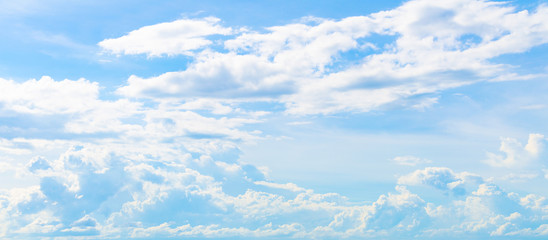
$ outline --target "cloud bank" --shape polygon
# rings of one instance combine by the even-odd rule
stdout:
[[[175,158],[168,152],[146,153],[137,148],[120,152],[128,146],[85,144],[74,145],[55,159],[36,157],[24,166],[24,175],[39,179],[39,186],[15,188],[2,192],[0,217],[5,224],[0,229],[3,237],[14,238],[61,236],[67,237],[86,236],[93,238],[175,238],[179,237],[238,238],[310,238],[315,239],[407,237],[419,239],[510,236],[537,237],[546,235],[548,203],[544,197],[507,192],[495,184],[476,175],[464,172],[456,173],[447,168],[429,167],[400,177],[394,191],[380,195],[376,201],[369,203],[350,202],[345,197],[335,193],[319,194],[291,183],[283,184],[270,182],[258,168],[229,158],[220,159],[211,154],[192,155],[181,153]],[[437,189],[440,193],[453,192],[448,202],[437,203],[412,192],[408,187],[423,186]]]
[[[394,184],[394,190],[380,195],[372,202],[354,202],[337,193],[319,193],[292,183],[272,182],[262,167],[240,161],[239,144],[264,138],[261,133],[244,127],[262,120],[254,114],[240,112],[240,116],[204,116],[171,103],[149,106],[128,100],[107,101],[99,99],[97,95],[80,94],[72,97],[86,99],[93,104],[67,115],[65,111],[30,111],[26,108],[11,107],[14,101],[5,100],[2,112],[37,115],[52,114],[63,117],[53,124],[60,124],[56,131],[77,134],[68,139],[16,138],[0,140],[0,148],[4,161],[2,168],[14,174],[14,179],[30,179],[36,182],[25,187],[13,187],[0,191],[0,219],[4,223],[0,229],[1,236],[7,238],[65,237],[108,238],[288,238],[329,239],[392,238],[443,239],[510,237],[541,238],[547,234],[547,202],[544,196],[508,192],[489,179],[467,172],[458,172],[442,167],[429,167],[418,169],[400,177]],[[70,80],[56,81],[45,77],[38,81],[32,80],[18,84],[8,81],[10,87],[16,89],[25,84],[48,84],[57,91],[63,91],[64,85],[83,84],[93,93],[97,86],[84,80]],[[520,150],[532,154],[542,152],[544,137],[539,134],[531,134],[527,145]],[[98,121],[107,116],[117,124],[102,128],[86,123],[85,131],[76,131],[75,127],[83,121]],[[413,190],[419,187],[428,188],[446,199],[441,201],[430,194],[424,196]],[[30,97],[16,96],[17,102],[26,106],[36,106]],[[88,133],[110,134],[89,139]],[[120,101],[124,102],[126,107],[114,108]],[[503,146],[509,140],[503,138]]]

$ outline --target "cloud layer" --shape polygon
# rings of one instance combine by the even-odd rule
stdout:
[[[4,160],[3,169],[14,173],[14,179],[31,179],[37,183],[24,187],[13,187],[0,191],[0,218],[3,223],[0,234],[7,238],[68,237],[86,236],[90,238],[176,238],[180,237],[211,238],[314,238],[322,239],[397,238],[401,237],[427,239],[504,237],[518,235],[522,237],[541,238],[547,234],[547,202],[543,196],[508,192],[491,180],[472,173],[455,171],[441,167],[426,167],[401,176],[394,185],[395,190],[381,195],[371,202],[353,202],[338,193],[319,193],[292,183],[272,182],[263,168],[239,160],[239,144],[263,137],[259,131],[243,130],[243,126],[259,121],[254,114],[240,112],[240,117],[206,117],[171,103],[149,106],[125,100],[107,101],[81,94],[73,97],[86,99],[93,104],[67,115],[65,111],[27,111],[31,108],[15,108],[5,99],[3,112],[37,115],[52,114],[65,117],[53,124],[60,124],[58,131],[78,134],[67,140],[57,139],[22,138],[2,139],[0,146]],[[25,84],[48,84],[58,92],[66,85],[83,84],[93,91],[97,86],[84,80],[58,82],[44,76],[40,81],[32,80],[18,84],[7,81],[14,90]],[[516,149],[535,155],[542,153],[544,137],[539,134],[531,134],[527,146]],[[118,124],[104,128],[81,121],[97,122],[108,115],[109,119],[104,121]],[[31,97],[17,96],[18,104],[35,106]],[[445,197],[442,201],[430,194],[421,197],[421,187]],[[89,140],[85,133],[117,133]],[[503,139],[504,146],[516,141]],[[510,154],[510,147],[504,147],[500,150]],[[78,124],[83,124],[82,131],[76,131]],[[50,101],[60,101],[52,97]]]
[[[115,149],[128,149],[125,144],[107,146],[85,144],[74,145],[55,159],[37,157],[31,160],[23,171],[26,176],[39,179],[39,186],[13,189],[2,192],[0,217],[5,224],[0,228],[2,236],[10,238],[60,236],[85,236],[101,238],[131,238],[184,237],[241,238],[278,237],[331,239],[372,237],[447,238],[508,236],[519,235],[527,238],[546,235],[548,207],[546,198],[531,194],[525,196],[506,191],[479,176],[465,172],[456,173],[447,168],[429,167],[400,177],[394,191],[381,195],[372,203],[354,203],[335,193],[319,194],[291,183],[281,184],[268,181],[263,172],[251,165],[228,158],[214,158],[214,154],[191,155],[181,152],[174,159],[170,149],[158,149],[154,155],[135,148],[121,152]],[[450,200],[438,203],[413,193],[406,185],[430,187],[441,193],[452,192]]]
[[[327,114],[346,111],[366,112],[391,104],[422,109],[436,103],[436,92],[481,81],[498,81],[534,78],[536,74],[522,75],[515,73],[506,65],[493,62],[493,58],[506,54],[519,53],[548,42],[547,8],[543,5],[537,7],[533,12],[521,11],[502,3],[470,0],[459,0],[444,2],[426,0],[408,1],[398,8],[365,16],[350,17],[339,20],[304,18],[300,22],[253,31],[249,30],[236,33],[223,42],[224,49],[208,48],[195,53],[193,62],[186,70],[166,73],[152,77],[131,76],[126,85],[117,90],[123,96],[141,98],[175,97],[185,99],[196,97],[205,97],[221,99],[244,98],[249,100],[266,98],[275,100],[285,104],[287,113],[300,114]],[[141,31],[167,42],[163,44],[143,44],[142,50],[134,51],[129,43],[114,52],[144,53],[156,55],[160,53],[171,55],[181,54],[181,50],[170,46],[186,41],[186,37],[173,36],[172,31],[165,31],[166,26],[176,26],[196,21],[208,25],[207,29],[222,29],[208,32],[184,33],[193,36],[199,36],[205,47],[207,34],[229,33],[229,28],[219,26],[217,20],[198,19],[194,20],[183,20],[145,27],[115,40],[106,40],[98,44],[104,48],[112,50],[107,44],[113,41],[131,40]],[[164,51],[155,50],[156,46],[168,46]]]
[[[139,239],[185,238],[272,239],[453,239],[520,238],[543,239],[548,235],[548,201],[542,195],[508,191],[492,177],[435,165],[434,161],[403,154],[391,160],[406,167],[406,172],[395,177],[390,189],[371,199],[352,200],[338,193],[324,193],[290,182],[272,181],[266,167],[242,161],[242,146],[266,139],[285,138],[260,127],[271,114],[278,118],[295,117],[287,126],[306,127],[315,123],[298,117],[364,112],[394,107],[423,111],[438,103],[438,92],[479,82],[519,80],[537,77],[541,73],[517,74],[519,67],[496,63],[494,57],[523,52],[548,42],[548,7],[541,5],[530,11],[519,11],[506,3],[468,0],[435,1],[415,0],[391,10],[336,20],[307,17],[290,24],[257,29],[227,26],[216,17],[177,20],[143,27],[116,38],[102,40],[98,45],[106,52],[122,58],[141,54],[151,58],[184,55],[192,59],[187,68],[154,76],[132,76],[111,95],[98,83],[84,79],[59,81],[47,76],[20,82],[0,78],[0,155],[0,176],[9,179],[0,186],[0,238],[15,239],[34,238]],[[529,171],[512,173],[514,178],[532,179],[546,172],[546,136],[533,132],[524,145],[514,138],[501,138],[500,154],[489,153],[483,162],[492,168]]]

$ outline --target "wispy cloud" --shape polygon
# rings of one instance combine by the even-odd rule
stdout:
[[[213,43],[205,37],[212,35],[228,35],[233,33],[233,29],[224,27],[219,24],[220,19],[213,17],[198,19],[183,19],[172,22],[164,23],[148,26],[135,30],[120,38],[108,39],[101,41],[98,45],[104,49],[115,54],[126,54],[130,55],[137,54],[146,54],[150,57],[159,57],[163,55],[169,56],[182,54],[191,55],[193,50],[201,49]]]
[[[432,161],[430,160],[408,155],[409,156],[398,156],[393,158],[392,161],[400,165],[415,166],[420,164],[431,163]]]

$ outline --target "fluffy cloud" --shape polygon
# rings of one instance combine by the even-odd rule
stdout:
[[[546,234],[545,227],[548,208],[546,198],[531,194],[523,197],[505,190],[470,173],[456,173],[447,168],[427,168],[413,172],[399,179],[396,191],[381,195],[371,203],[352,202],[337,193],[320,194],[292,183],[277,183],[269,181],[255,166],[239,162],[237,158],[223,157],[231,149],[219,149],[193,156],[184,151],[179,144],[172,144],[151,154],[149,149],[138,147],[128,147],[136,143],[101,145],[88,143],[72,146],[56,158],[34,157],[25,166],[28,175],[39,179],[39,186],[12,189],[0,193],[0,218],[4,224],[0,231],[1,236],[9,238],[63,236],[67,237],[84,236],[91,238],[159,238],[195,237],[236,238],[353,238],[373,237],[440,238],[452,236],[471,237],[516,235],[523,236],[541,236]],[[403,186],[420,184],[455,193],[446,204],[434,203]]]
[[[410,174],[402,176],[398,179],[398,184],[415,185],[425,185],[433,187],[442,190],[446,191],[450,191],[457,195],[462,195],[466,193],[466,185],[479,183],[484,182],[482,178],[476,175],[469,173],[465,172],[461,173],[454,173],[451,169],[447,168],[437,167],[428,167],[422,170],[417,170]]]
[[[99,100],[94,95],[86,111],[72,113],[75,117],[69,119],[60,130],[78,134],[88,134],[76,128],[121,133],[117,138],[106,137],[93,140],[75,138],[71,141],[20,138],[0,140],[0,150],[9,162],[2,165],[24,178],[35,179],[35,185],[3,191],[0,195],[0,218],[4,224],[0,231],[3,237],[11,238],[61,236],[88,236],[96,238],[157,237],[247,237],[251,238],[288,236],[300,238],[346,238],[392,236],[447,236],[441,229],[462,231],[463,236],[520,234],[533,235],[545,234],[542,220],[547,208],[542,196],[530,195],[520,198],[470,173],[456,173],[446,168],[425,168],[400,177],[398,185],[426,185],[452,194],[454,201],[443,205],[437,205],[401,186],[396,186],[396,192],[381,195],[372,203],[355,203],[336,193],[320,194],[292,183],[277,183],[269,181],[260,168],[239,161],[238,142],[256,139],[257,133],[240,130],[243,125],[257,122],[252,118],[206,117],[188,110],[191,106],[170,102],[157,104],[150,107],[124,100],[112,102]],[[540,153],[542,136],[532,135],[530,142],[524,149],[532,153]],[[449,215],[459,216],[458,221],[441,221]],[[75,102],[88,98],[86,94],[73,97]],[[106,116],[103,124],[90,124],[101,119]],[[54,88],[61,88],[56,81],[50,81]],[[52,109],[49,114],[66,114]],[[122,131],[113,128],[127,126]]]
[[[81,112],[89,110],[96,103],[99,92],[99,84],[83,79],[75,81],[70,80],[56,81],[49,77],[45,76],[37,80],[34,79],[20,83],[16,82],[12,80],[0,79],[0,109],[22,113],[41,114],[59,114]]]
[[[271,27],[262,32],[246,32],[224,42],[224,51],[217,52],[207,47],[212,44],[211,35],[234,35],[233,29],[220,26],[218,18],[188,19],[140,28],[120,38],[102,41],[99,46],[116,54],[145,54],[152,56],[188,54],[196,59],[185,71],[166,73],[153,78],[130,77],[127,85],[116,90],[118,94],[133,99],[101,100],[98,85],[84,79],[56,81],[48,77],[21,82],[0,79],[0,120],[15,116],[12,124],[2,121],[2,130],[18,137],[0,137],[0,169],[28,180],[24,186],[0,188],[0,238],[70,238],[83,237],[93,239],[118,238],[269,238],[328,239],[394,238],[398,239],[518,237],[544,238],[548,233],[548,202],[544,196],[532,194],[521,196],[475,174],[438,167],[427,167],[399,177],[394,190],[371,199],[354,202],[337,193],[320,193],[293,183],[272,182],[260,166],[241,162],[239,145],[265,137],[251,125],[260,122],[265,112],[250,112],[238,108],[239,103],[247,101],[269,101],[285,104],[287,112],[298,114],[331,113],[341,111],[368,111],[391,103],[420,108],[436,103],[435,97],[420,97],[440,90],[484,80],[503,80],[497,77],[510,72],[503,66],[488,62],[490,58],[506,53],[521,52],[546,41],[546,7],[541,6],[534,12],[518,12],[504,4],[482,1],[450,1],[442,3],[422,0],[407,2],[399,8],[366,16],[351,17],[339,20],[305,19],[299,23]],[[501,150],[505,155],[489,155],[492,165],[510,167],[538,161],[542,155],[546,139],[541,134],[531,134],[525,147],[514,140],[504,138]],[[413,165],[428,162],[408,155],[393,160],[402,164]],[[413,190],[421,186],[443,193],[443,200]],[[374,42],[375,36],[387,36],[395,40],[386,44]],[[344,54],[357,54],[359,59],[347,60]],[[47,122],[47,129],[40,129],[36,122]],[[410,97],[418,97],[410,104],[404,102]]]
[[[261,113],[251,112],[231,108],[214,101],[209,101],[202,99],[186,102],[174,102],[160,103],[147,106],[142,102],[125,99],[111,100],[103,100],[99,98],[99,85],[88,81],[84,79],[56,81],[49,77],[43,77],[39,80],[30,80],[19,83],[11,80],[0,79],[0,119],[8,119],[1,127],[10,127],[11,131],[17,132],[24,136],[29,134],[33,135],[72,134],[74,138],[91,134],[105,134],[129,138],[146,138],[151,141],[172,141],[183,138],[192,139],[204,139],[205,144],[188,144],[193,145],[208,145],[216,141],[248,141],[259,139],[261,132],[256,130],[244,131],[237,129],[243,125],[260,122]],[[17,142],[6,142],[0,138],[0,149],[7,153],[24,152],[28,153],[29,149],[19,148]],[[216,115],[235,112],[234,117],[219,116],[213,117],[206,117],[191,110],[208,109]],[[12,119],[20,119],[17,124],[12,124]],[[43,126],[43,129],[36,129],[37,126]]]
[[[245,32],[224,42],[224,51],[218,52],[208,49],[196,54],[194,62],[184,71],[165,73],[151,78],[130,77],[126,86],[119,88],[117,92],[125,96],[138,97],[170,97],[186,98],[201,97],[220,98],[273,99],[285,104],[287,112],[297,114],[325,114],[344,111],[368,111],[393,103],[419,109],[436,103],[436,96],[425,97],[420,103],[408,104],[411,98],[436,93],[443,90],[481,81],[496,81],[530,78],[536,75],[519,75],[510,71],[507,66],[490,62],[491,58],[510,53],[519,53],[548,42],[547,8],[541,4],[534,12],[518,11],[506,4],[493,2],[470,0],[459,0],[441,3],[429,0],[408,1],[398,8],[365,16],[350,17],[339,20],[315,19],[307,18],[298,23],[266,28],[266,32]],[[375,36],[384,36],[394,41],[377,42]],[[345,54],[358,55],[356,60],[349,60]],[[167,40],[177,42],[185,38]]]
[[[541,165],[541,160],[545,160],[546,145],[547,139],[541,134],[530,134],[526,145],[524,147],[520,142],[513,138],[501,138],[501,145],[499,149],[504,154],[500,155],[488,152],[488,158],[485,162],[490,165],[497,167],[518,168],[528,168],[532,166],[536,167]]]
[[[112,101],[101,100],[99,96],[100,84],[83,79],[57,81],[49,77],[45,76],[37,80],[33,79],[22,82],[16,82],[12,80],[0,79],[0,108],[1,118],[8,117],[13,117],[21,119],[19,124],[11,124],[28,130],[42,125],[46,129],[35,129],[39,131],[62,131],[74,133],[119,132],[127,131],[135,128],[135,125],[125,123],[120,119],[130,118],[139,113],[142,103],[132,102],[125,99],[120,99]]]
[[[478,237],[511,236],[525,236],[534,238],[543,235],[546,222],[546,203],[544,198],[532,194],[521,198],[517,193],[507,192],[496,184],[486,181],[479,176],[464,172],[456,173],[446,168],[426,168],[399,178],[398,183],[414,185],[422,184],[446,191],[450,190],[460,194],[455,194],[456,198],[451,200],[448,204],[441,204],[427,203],[426,210],[429,217],[433,220],[428,230],[421,233],[425,237],[441,237],[456,231],[462,231]]]
[[[137,54],[146,54],[151,57],[158,57],[162,55],[177,55],[179,54],[192,55],[192,51],[211,45],[212,41],[205,38],[212,35],[229,35],[234,31],[230,28],[226,28],[219,25],[220,19],[211,17],[201,19],[183,19],[172,22],[162,23],[144,27],[133,31],[124,36],[113,39],[108,39],[101,41],[98,45],[104,49],[116,54],[126,54],[130,55]]]
[[[156,77],[146,79],[135,76],[131,76],[128,80],[128,85],[122,87],[117,90],[119,94],[130,97],[180,97],[184,98],[207,97],[225,98],[258,97],[263,97],[271,95],[275,96],[281,93],[286,93],[292,91],[292,84],[289,76],[277,69],[282,66],[277,66],[265,59],[251,55],[238,55],[234,53],[229,53],[203,52],[197,55],[197,61],[186,70],[181,72],[169,72]]]

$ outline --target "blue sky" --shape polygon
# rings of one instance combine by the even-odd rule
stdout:
[[[414,0],[410,1],[178,1],[0,1],[0,133],[0,238],[13,239],[131,239],[367,239],[544,239],[548,233],[548,153],[548,81],[548,3],[541,1]]]

